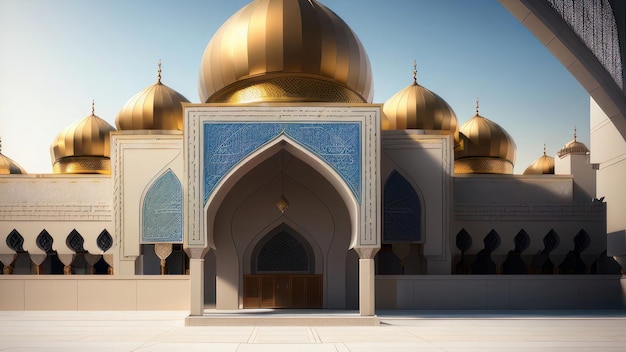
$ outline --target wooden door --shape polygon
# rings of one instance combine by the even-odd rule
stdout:
[[[261,275],[244,275],[244,301],[243,299],[244,308],[323,308],[322,275],[280,274],[265,274]]]

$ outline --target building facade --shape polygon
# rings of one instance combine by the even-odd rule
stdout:
[[[597,167],[591,163],[589,149],[573,137],[554,158],[542,154],[522,175],[513,175],[516,147],[513,136],[478,110],[463,125],[443,98],[419,84],[416,79],[383,104],[372,103],[373,84],[369,59],[357,36],[335,13],[316,1],[283,0],[268,8],[266,0],[255,0],[235,14],[215,33],[202,58],[199,83],[200,104],[193,103],[161,82],[160,67],[156,83],[133,96],[119,112],[114,128],[93,113],[61,132],[51,147],[53,175],[28,175],[15,162],[2,154],[0,217],[0,288],[9,298],[0,304],[3,309],[188,309],[192,315],[202,315],[206,305],[222,310],[254,308],[299,308],[358,309],[362,315],[375,315],[375,309],[622,308],[621,266],[607,254],[607,203],[596,197]],[[241,37],[238,32],[266,22],[265,27]],[[267,22],[278,15],[283,21]]]

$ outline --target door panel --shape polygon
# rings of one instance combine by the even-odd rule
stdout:
[[[322,308],[323,304],[322,275],[279,274],[264,274],[262,275],[244,275],[244,297],[243,302],[245,308]]]
[[[307,294],[307,308],[322,308],[323,297],[322,286],[322,276],[310,276],[306,278]]]
[[[260,292],[261,282],[260,277],[256,276],[244,276],[244,307],[251,308],[260,308],[261,304],[260,297],[261,297]]]
[[[291,288],[290,281],[290,275],[276,275],[274,278],[274,286],[275,308],[290,308],[290,292]]]
[[[302,276],[293,276],[291,279],[292,285],[291,296],[292,308],[307,308],[307,291],[306,278]]]
[[[261,287],[260,291],[261,295],[261,308],[275,308],[274,297],[274,277],[271,275],[262,275],[261,278]]]

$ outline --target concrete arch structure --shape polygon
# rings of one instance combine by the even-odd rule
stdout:
[[[615,258],[622,266],[626,265],[626,220],[623,216],[623,211],[626,207],[626,185],[623,181],[623,176],[626,172],[626,70],[624,66],[626,59],[626,2],[618,0],[584,1],[562,0],[498,0],[501,4],[529,30],[572,74],[590,95],[590,116],[591,156],[590,161],[597,171],[595,198],[604,200],[607,204],[607,254]]]
[[[245,264],[251,254],[252,243],[262,234],[283,223],[302,226],[312,247],[320,247],[323,281],[323,307],[328,308],[346,308],[348,282],[356,284],[357,279],[346,280],[348,251],[353,248],[359,255],[359,307],[362,315],[374,315],[374,256],[380,247],[380,106],[368,104],[322,104],[266,106],[205,104],[185,106],[184,150],[186,182],[185,201],[184,247],[190,258],[191,315],[202,315],[204,299],[204,256],[211,249],[215,250],[216,308],[221,309],[238,309],[243,306],[242,285]],[[286,196],[294,201],[283,215],[274,205],[281,195],[277,187],[281,168],[271,159],[283,152],[299,163],[297,167],[286,172],[286,184],[294,193]],[[306,205],[299,210],[297,204]]]
[[[280,137],[251,158],[244,160],[235,168],[246,172],[233,172],[223,184],[229,184],[228,190],[218,186],[215,191],[220,195],[207,205],[207,219],[209,239],[215,246],[217,278],[216,305],[218,309],[238,309],[243,307],[243,284],[253,251],[259,240],[275,227],[285,223],[298,230],[316,255],[315,262],[320,264],[316,274],[322,274],[326,283],[323,292],[325,308],[344,308],[345,290],[342,286],[345,270],[339,266],[344,265],[351,237],[354,232],[352,222],[348,204],[343,203],[341,192],[333,187],[328,188],[333,182],[317,171],[310,157],[304,160],[294,157],[286,158],[289,165],[306,176],[290,175],[289,171],[285,172],[283,186],[281,170],[277,170],[281,159],[286,156],[279,154],[291,144]],[[281,186],[291,205],[282,214],[274,204],[281,194]],[[309,217],[311,213],[317,214],[314,218]]]

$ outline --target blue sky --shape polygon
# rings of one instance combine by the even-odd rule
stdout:
[[[204,49],[219,26],[250,0],[206,1],[120,0],[0,0],[0,133],[3,154],[15,160],[30,173],[51,173],[50,145],[60,131],[91,113],[91,103],[94,98],[96,114],[114,126],[115,116],[127,100],[142,89],[157,82],[157,60],[162,60],[162,82],[181,93],[192,102],[199,102],[197,90],[199,64]],[[474,115],[476,98],[480,98],[480,114],[503,126],[517,143],[516,173],[520,173],[542,153],[544,142],[552,156],[573,137],[574,126],[578,128],[578,139],[589,146],[589,96],[567,70],[496,0],[360,0],[321,0],[324,4],[345,20],[360,38],[369,55],[374,75],[374,103],[383,103],[395,93],[412,82],[413,59],[417,62],[418,82],[444,98],[454,109],[461,125]]]

